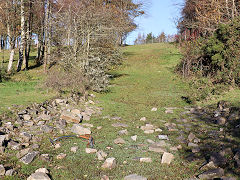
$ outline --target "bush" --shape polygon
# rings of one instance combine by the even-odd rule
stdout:
[[[202,48],[203,52],[203,56],[204,62],[203,63],[209,67],[205,74],[210,76],[214,79],[215,83],[222,83],[234,85],[240,85],[240,56],[240,19],[239,17],[235,19],[231,23],[226,25],[222,24],[219,27],[215,32],[208,40],[206,44]]]
[[[88,85],[86,80],[79,69],[70,69],[72,70],[68,72],[65,70],[64,69],[55,67],[54,69],[51,69],[51,71],[49,71],[47,78],[45,82],[45,86],[56,90],[59,92],[69,91],[74,94],[80,94],[84,95],[86,90],[88,89]]]

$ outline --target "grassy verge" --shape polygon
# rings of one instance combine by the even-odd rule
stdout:
[[[36,51],[33,51],[30,55],[30,59],[29,63],[30,69],[27,71],[22,71],[11,76],[9,80],[5,80],[1,83],[0,84],[0,114],[6,111],[7,111],[7,109],[13,105],[21,105],[25,106],[34,102],[41,102],[50,98],[56,95],[56,93],[55,92],[51,92],[39,86],[43,80],[45,76],[43,72],[42,67],[39,67],[33,68],[35,64]],[[4,57],[4,63],[2,57],[4,52],[0,53],[0,64],[3,70],[7,68],[9,52],[5,50]],[[13,69],[15,69],[17,62],[18,57],[16,54],[14,57]]]

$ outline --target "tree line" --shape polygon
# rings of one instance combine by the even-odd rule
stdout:
[[[175,42],[175,35],[168,35],[164,33],[166,32],[162,32],[157,36],[156,36],[151,32],[146,35],[143,33],[139,33],[137,37],[134,41],[135,46],[136,45],[141,44],[156,43],[171,42]]]
[[[97,91],[105,88],[106,71],[110,66],[118,63],[120,59],[119,45],[122,45],[128,34],[138,26],[134,22],[135,18],[144,14],[142,3],[131,0],[38,0],[0,0],[0,28],[1,50],[8,48],[10,52],[9,57],[7,72],[26,70],[29,68],[29,56],[35,42],[37,51],[36,62],[37,65],[43,65],[44,71],[48,73],[50,68],[57,64],[60,69],[57,73],[70,73],[75,72],[78,74],[82,74],[91,86],[98,84],[96,87]],[[16,69],[13,66],[14,54],[18,53],[18,61]]]

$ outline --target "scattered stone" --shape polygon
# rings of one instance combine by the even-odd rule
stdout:
[[[16,157],[19,158],[23,157],[24,156],[30,152],[30,148],[25,148],[27,149],[19,150],[21,151],[17,152]]]
[[[169,114],[173,114],[173,110],[172,109],[168,109],[164,111],[166,112],[164,113]]]
[[[125,177],[124,176],[124,180],[147,180],[147,178],[140,176],[136,174],[132,174],[130,175],[129,175]]]
[[[39,172],[47,174],[49,174],[49,171],[45,168],[40,168],[35,171],[36,173]]]
[[[116,167],[116,162],[115,158],[111,157],[112,158],[107,158],[102,166],[102,168],[107,169],[114,169],[112,168]]]
[[[147,142],[151,144],[154,144],[155,142],[153,140],[149,139],[147,139]]]
[[[192,141],[195,143],[200,143],[202,141],[200,139],[196,138]]]
[[[33,152],[31,152],[27,154],[22,158],[20,160],[22,163],[27,164],[31,163],[37,155],[39,152],[35,151]]]
[[[193,153],[197,153],[200,152],[200,148],[198,147],[194,147],[192,150]]]
[[[91,134],[91,130],[87,128],[84,128],[83,126],[76,124],[74,124],[71,129],[72,132],[79,135]]]
[[[25,142],[29,142],[31,140],[32,136],[32,135],[26,132],[22,132],[21,134],[20,132],[20,137],[22,137]]]
[[[41,160],[49,162],[51,160],[49,154],[41,154],[40,157]]]
[[[0,154],[4,154],[5,150],[5,147],[0,147]]]
[[[114,140],[114,143],[117,144],[125,144],[125,140],[122,139],[122,138],[118,138]]]
[[[98,130],[102,129],[102,126],[98,126],[97,128]]]
[[[161,163],[164,164],[168,164],[169,165],[172,161],[174,159],[174,155],[170,153],[164,152],[163,156],[162,157]]]
[[[190,133],[188,137],[188,139],[191,143],[196,137],[193,133]]]
[[[56,158],[60,160],[65,158],[67,155],[63,153],[60,153],[59,156],[58,154]]]
[[[159,128],[155,129],[155,132],[162,132],[163,130]]]
[[[83,123],[82,126],[91,127],[95,127],[91,124],[87,123]]]
[[[0,167],[0,176],[4,176],[6,171],[5,170],[4,166],[1,164]]]
[[[57,149],[61,147],[61,145],[62,144],[59,143],[55,144],[54,148],[55,146],[55,149]]]
[[[25,121],[23,122],[24,126],[31,127],[35,124],[34,123],[33,121]]]
[[[127,128],[129,126],[127,124],[119,123],[115,123],[111,125],[114,127],[120,127]]]
[[[2,146],[6,138],[6,135],[0,135],[0,146]]]
[[[98,151],[96,149],[88,148],[86,148],[85,151],[86,153],[91,154],[96,153]]]
[[[113,120],[121,120],[122,118],[117,116],[115,117],[110,118]]]
[[[150,134],[154,133],[154,130],[147,130],[143,132],[146,134]]]
[[[198,144],[196,144],[189,142],[188,145],[188,147],[198,147]]]
[[[51,116],[46,114],[42,114],[39,116],[42,120],[47,121],[51,120]]]
[[[123,130],[122,130],[117,133],[120,135],[128,135],[128,133],[127,129]]]
[[[83,119],[82,115],[80,114],[81,115],[77,115],[73,113],[67,111],[63,111],[60,117],[60,118],[65,120],[70,123],[80,123]]]
[[[157,152],[158,153],[162,153],[166,152],[165,148],[159,146],[154,143],[155,144],[151,144],[149,147],[149,151]]]
[[[133,135],[135,136],[131,136],[131,139],[134,141],[138,140],[137,139],[137,135]]]
[[[102,161],[103,160],[107,157],[107,153],[106,153],[102,151],[98,151],[96,154],[98,158],[98,160]]]
[[[51,180],[47,174],[45,173],[40,172],[36,172],[34,173],[30,176],[26,179],[28,180]]]
[[[158,135],[158,138],[161,140],[169,140],[168,136],[166,135]]]
[[[156,112],[158,109],[155,107],[151,109],[152,112]]]
[[[56,104],[61,104],[65,103],[65,100],[63,99],[55,99]]]
[[[142,117],[141,119],[140,117],[140,121],[146,121],[146,117]]]
[[[23,118],[25,121],[29,121],[31,118],[31,116],[27,114],[25,114],[24,116],[23,114]]]
[[[218,117],[217,122],[217,124],[222,125],[224,125],[226,122],[226,118],[224,117]]]
[[[33,144],[31,147],[31,149],[35,150],[38,149],[39,149],[39,145],[37,144]]]
[[[224,170],[221,168],[216,168],[218,169],[214,169],[206,171],[199,175],[198,176],[199,179],[210,179],[219,178],[223,176],[224,174]]]
[[[8,143],[8,147],[12,149],[13,150],[19,150],[21,148],[21,144],[12,140]]]
[[[39,129],[45,133],[49,133],[53,132],[54,128],[50,126],[46,125],[44,125]]]
[[[70,111],[72,112],[72,113],[77,115],[82,113],[81,112],[79,109],[74,109]]]
[[[8,176],[13,176],[14,172],[14,169],[10,169],[6,171],[5,175]]]
[[[110,180],[108,176],[104,175],[103,175],[101,179],[102,180]]]
[[[77,146],[73,146],[75,147],[71,147],[71,151],[75,153],[77,152],[78,148]]]
[[[151,163],[152,161],[152,159],[148,157],[146,158],[140,158],[140,162],[144,162]]]
[[[143,131],[154,130],[154,126],[150,124],[146,124],[145,126],[141,126],[141,128]]]
[[[214,163],[215,162],[211,161],[210,162],[200,168],[200,170],[205,170],[203,169],[207,170],[212,169],[216,169],[217,168]]]

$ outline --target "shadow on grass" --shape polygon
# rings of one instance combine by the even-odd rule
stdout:
[[[216,166],[225,169],[225,174],[228,173],[240,177],[240,153],[238,157],[235,155],[240,152],[240,103],[238,107],[230,107],[228,112],[228,108],[221,110],[217,108],[212,105],[204,109],[198,109],[192,114],[193,118],[191,119],[197,123],[194,126],[191,130],[201,141],[199,144],[198,149],[199,152],[192,152],[193,148],[187,147],[184,151],[186,160],[191,161],[204,159],[207,163],[213,161]],[[222,122],[226,120],[225,124],[220,125],[220,117],[222,117]],[[201,127],[200,124],[206,125]],[[184,133],[189,134],[189,131]]]
[[[136,55],[136,53],[132,52],[123,52],[123,56],[126,57],[130,57]]]

